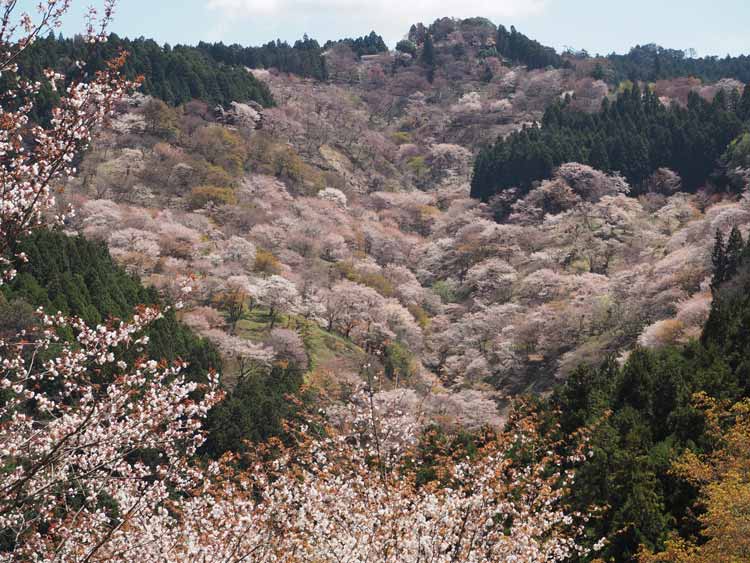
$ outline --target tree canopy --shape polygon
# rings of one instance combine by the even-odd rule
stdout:
[[[547,47],[519,32],[512,25],[509,31],[503,25],[499,25],[496,38],[496,48],[499,54],[506,58],[526,65],[529,70],[548,67],[563,68],[570,65],[551,47]]]
[[[131,276],[115,264],[105,244],[86,240],[82,237],[68,237],[58,232],[41,230],[36,232],[19,245],[19,252],[23,252],[29,258],[29,263],[17,265],[18,273],[12,282],[0,287],[0,332],[21,330],[26,323],[33,322],[32,312],[39,307],[66,315],[78,316],[91,325],[101,324],[112,318],[129,319],[138,304],[163,305],[163,301],[154,289],[145,288],[137,278]],[[209,369],[220,369],[221,363],[218,352],[212,344],[194,334],[189,328],[178,321],[172,309],[148,329],[149,340],[148,352],[151,357],[172,361],[179,358],[189,363],[187,371],[191,376],[205,376]],[[13,322],[15,326],[2,326],[8,322]]]
[[[84,63],[83,72],[87,77],[105,68],[108,61],[117,56],[121,50],[128,53],[122,72],[129,79],[143,77],[142,92],[161,99],[172,105],[181,105],[193,99],[199,99],[212,104],[228,106],[232,101],[244,102],[255,101],[264,106],[273,106],[273,98],[268,87],[236,62],[213,58],[205,49],[186,46],[161,46],[151,39],[140,38],[132,40],[111,34],[106,41],[91,44],[82,37],[64,38],[50,35],[38,40],[21,54],[18,61],[20,75],[33,80],[41,80],[45,69],[51,68],[70,77],[77,76],[82,71],[75,66],[76,60]],[[56,103],[57,94],[47,87],[42,92],[38,115]],[[10,86],[6,81],[1,87],[4,92]]]
[[[388,52],[388,48],[381,36],[375,33],[375,31],[371,31],[368,35],[354,39],[348,38],[338,41],[327,41],[323,49],[327,49],[337,44],[342,43],[348,45],[356,55],[360,58],[365,55],[375,55],[381,53]]]
[[[245,47],[237,44],[227,45],[221,42],[215,43],[200,42],[196,48],[218,62],[230,65],[236,65],[256,69],[277,68],[279,71],[322,80],[327,79],[327,72],[322,48],[316,40],[305,35],[301,40],[297,40],[293,45],[281,40],[272,41],[259,47]]]
[[[608,172],[619,171],[638,192],[639,186],[657,169],[665,167],[679,172],[686,190],[693,191],[705,184],[729,145],[742,131],[741,109],[730,104],[727,96],[720,92],[711,103],[695,93],[691,94],[686,108],[678,105],[665,106],[651,90],[635,86],[619,95],[615,102],[604,101],[601,110],[593,115],[571,108],[568,100],[553,104],[546,110],[541,125],[533,125],[511,135],[482,150],[476,160],[472,182],[472,196],[486,200],[501,191],[515,187],[527,192],[534,182],[548,178],[554,168],[566,162],[580,162]]]
[[[611,78],[616,84],[623,80],[640,81],[651,81],[686,76],[696,77],[708,82],[713,82],[726,78],[733,78],[746,83],[750,82],[750,56],[744,55],[733,57],[727,56],[723,58],[714,56],[692,57],[682,50],[665,48],[655,44],[634,46],[627,54],[611,54],[606,58],[612,67]]]
[[[701,542],[701,508],[696,503],[698,490],[692,482],[678,478],[672,467],[687,450],[697,455],[709,454],[719,445],[710,431],[706,412],[696,400],[700,394],[730,405],[750,395],[750,249],[736,227],[727,241],[718,235],[714,255],[714,302],[701,339],[681,349],[636,350],[621,368],[612,358],[597,368],[581,366],[554,394],[549,404],[551,416],[565,436],[585,426],[593,428],[590,459],[577,474],[573,497],[580,507],[590,502],[608,507],[590,529],[592,537],[609,537],[605,555],[617,561],[633,561],[641,545],[659,552],[673,534]]]

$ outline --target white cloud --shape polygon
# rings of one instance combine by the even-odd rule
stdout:
[[[457,17],[461,18],[479,16],[490,18],[497,23],[506,23],[509,18],[522,18],[542,12],[550,0],[379,0],[368,1],[356,0],[208,0],[207,6],[219,16],[223,23],[233,26],[242,22],[264,28],[286,25],[292,29],[303,27],[314,37],[324,39],[360,34],[373,29],[384,36],[392,44],[408,32],[410,25],[419,21],[428,24],[440,17]]]

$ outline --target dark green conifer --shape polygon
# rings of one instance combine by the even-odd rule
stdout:
[[[423,48],[420,60],[422,64],[427,70],[428,81],[433,82],[435,74],[435,69],[436,65],[433,39],[431,34],[427,34],[423,46]]]
[[[712,290],[716,291],[726,277],[727,261],[725,245],[722,233],[717,229],[715,236],[715,242],[712,254],[713,274],[711,286]]]
[[[741,234],[736,224],[732,229],[726,246],[725,255],[725,259],[726,263],[724,275],[724,281],[732,279],[737,273],[742,259],[742,255],[744,248],[744,242]]]

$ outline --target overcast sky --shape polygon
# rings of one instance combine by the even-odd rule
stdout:
[[[323,43],[326,39],[360,36],[374,29],[392,46],[407,33],[411,24],[420,21],[427,23],[444,16],[459,17],[483,16],[508,27],[512,24],[531,37],[560,50],[567,45],[593,53],[625,52],[633,45],[655,42],[667,47],[684,49],[693,48],[701,55],[718,55],[750,53],[750,0],[582,0],[202,0],[119,0],[118,12],[112,29],[120,35],[132,37],[143,36],[154,38],[161,43],[196,43],[200,40],[256,45],[278,38],[292,41],[306,33]],[[62,32],[69,34],[80,29],[80,10],[87,5],[97,5],[98,0],[73,0],[78,12],[69,17]],[[33,6],[39,0],[19,0],[22,7]]]

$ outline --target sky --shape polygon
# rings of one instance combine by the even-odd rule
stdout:
[[[694,48],[700,55],[750,54],[750,34],[746,31],[750,16],[750,0],[582,0],[119,0],[115,22],[111,29],[122,36],[152,38],[161,43],[194,44],[201,40],[257,45],[279,38],[292,42],[305,33],[323,43],[329,39],[361,36],[375,29],[391,47],[406,34],[411,24],[421,21],[427,24],[439,17],[463,17],[482,16],[507,26],[515,25],[518,30],[543,43],[561,50],[567,47],[586,50],[590,53],[626,52],[636,44],[657,43],[666,47],[682,49]],[[61,31],[67,35],[80,31],[84,6],[101,4],[101,0],[73,0],[74,9]],[[20,8],[31,9],[39,0],[19,0]]]

